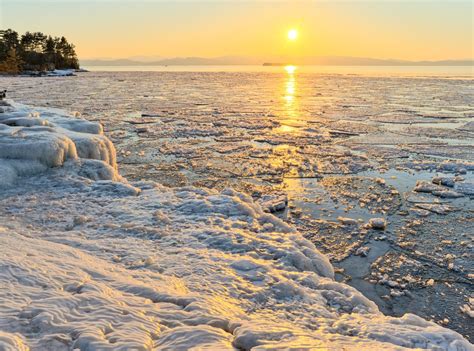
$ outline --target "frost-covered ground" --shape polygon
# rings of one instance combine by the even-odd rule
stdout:
[[[208,258],[214,264],[206,268],[191,264],[199,273],[176,273],[183,268],[166,255],[159,261],[162,236],[173,225],[178,233],[169,244],[181,259],[189,256],[179,251],[191,238],[205,250],[210,248],[247,256],[246,240],[259,238],[259,232],[282,241],[282,245],[298,257],[302,249],[291,246],[283,228],[293,227],[328,256],[336,267],[336,278],[357,287],[386,313],[396,315],[412,312],[454,329],[472,339],[472,259],[473,207],[472,203],[473,131],[472,81],[464,78],[362,77],[332,75],[243,73],[123,73],[91,73],[72,78],[8,78],[3,81],[14,99],[32,104],[78,110],[89,120],[100,120],[117,147],[120,172],[132,181],[151,180],[170,186],[197,186],[201,194],[184,208],[183,217],[172,219],[166,210],[144,205],[143,197],[150,189],[133,198],[139,204],[125,211],[117,202],[132,203],[133,189],[93,183],[79,190],[63,191],[73,186],[48,172],[35,180],[52,187],[33,196],[27,180],[21,188],[2,192],[2,212],[21,218],[22,227],[31,226],[48,235],[48,240],[73,246],[136,274],[150,271],[155,262],[159,262],[159,273],[186,280],[182,283],[192,292],[216,289],[216,299],[222,299],[225,291],[238,301],[241,311],[267,321],[274,319],[279,326],[285,320],[311,339],[327,332],[313,317],[320,314],[306,305],[312,298],[289,289],[276,299],[267,289],[285,290],[273,282],[274,270],[252,268],[253,261],[234,271],[250,290],[243,294],[233,279],[219,288],[213,280],[229,280],[220,259]],[[274,211],[283,222],[259,223],[260,228],[241,228],[241,224],[216,222],[210,214],[203,215],[203,228],[219,228],[222,232],[216,245],[187,227],[191,213],[200,221],[196,208],[219,213],[213,201],[208,207],[202,203],[229,187],[249,195],[267,210]],[[94,163],[73,161],[57,171],[73,178],[78,175],[95,178],[119,176],[108,168],[104,170]],[[297,258],[285,259],[283,265],[277,258],[273,263],[285,271],[287,263],[299,270],[319,271],[319,265],[299,266]],[[108,207],[88,199],[90,192],[118,196]],[[366,224],[373,218],[385,218],[386,231],[376,231]],[[345,315],[353,308],[338,302],[329,307]],[[250,257],[255,260],[269,251],[258,246]],[[223,248],[235,241],[244,246],[235,252]],[[212,288],[199,287],[207,273],[215,278],[205,280]],[[349,325],[343,335],[359,335],[358,331]],[[247,232],[247,239],[238,234],[229,241],[228,233]],[[172,189],[160,188],[159,194],[176,194]],[[265,289],[257,294],[251,289],[256,284]],[[114,208],[119,213],[111,214],[101,206]],[[151,222],[145,224],[146,211],[150,211]],[[99,224],[116,221],[118,227]],[[25,211],[28,203],[28,215],[18,215],[18,211]],[[141,205],[143,215],[134,216]],[[296,278],[297,286],[307,279]],[[178,200],[186,203],[188,195]]]

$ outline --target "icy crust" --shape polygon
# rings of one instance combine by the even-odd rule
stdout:
[[[353,288],[333,280],[331,264],[312,244],[275,217],[266,213],[249,198],[229,190],[222,193],[189,187],[177,191],[154,184],[134,184],[143,189],[138,197],[119,191],[127,184],[108,182],[88,182],[57,169],[53,174],[30,178],[24,185],[27,190],[21,194],[10,191],[6,196],[17,219],[8,221],[1,229],[0,242],[2,249],[0,265],[0,329],[9,336],[3,343],[22,343],[34,349],[78,349],[87,350],[122,349],[232,349],[255,350],[288,348],[371,349],[378,350],[412,348],[471,350],[471,346],[458,334],[412,315],[401,318],[386,317],[379,312],[374,304]],[[41,191],[33,191],[43,184]]]
[[[114,147],[111,141],[103,135],[103,130],[101,124],[91,122],[68,115],[61,111],[50,109],[33,109],[23,105],[16,104],[11,101],[0,101],[0,187],[12,185],[17,177],[33,175],[44,171],[48,168],[62,166],[67,160],[94,159],[103,161],[107,165],[116,169],[116,155]],[[117,172],[111,179],[117,180],[119,176]]]
[[[5,188],[0,194],[0,349],[13,350],[31,349],[36,350],[189,350],[270,350],[293,349],[397,350],[408,348],[443,350],[472,350],[473,346],[456,333],[413,315],[395,318],[385,316],[378,311],[376,305],[350,286],[334,281],[333,269],[327,258],[288,224],[266,212],[249,197],[232,190],[217,191],[191,187],[171,189],[152,182],[129,183],[119,178],[113,179],[117,169],[103,161],[72,158],[47,172],[22,178],[20,186]],[[48,166],[40,160],[35,160],[39,165]]]

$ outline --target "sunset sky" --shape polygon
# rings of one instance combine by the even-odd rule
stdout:
[[[261,56],[293,55],[308,56],[332,55],[417,60],[458,59],[468,59],[473,57],[473,4],[469,1],[344,1],[305,0],[279,1],[256,0],[252,1],[116,1],[111,0],[87,1],[0,0],[0,28],[11,28],[23,33],[27,30],[65,36],[75,44],[80,58],[123,58],[137,55],[170,57],[183,56],[215,57],[228,55]],[[298,28],[299,39],[293,42],[288,40],[287,33],[290,28]]]

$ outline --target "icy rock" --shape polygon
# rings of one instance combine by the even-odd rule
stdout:
[[[410,213],[411,213],[419,217],[426,217],[430,215],[432,213],[429,211],[424,209],[416,208],[410,208]]]
[[[0,117],[0,187],[10,186],[18,177],[35,175],[48,169],[62,166],[69,160],[89,159],[100,160],[113,169],[103,173],[104,168],[98,164],[83,162],[83,170],[94,173],[91,168],[95,168],[95,178],[118,180],[120,177],[116,171],[116,154],[114,146],[108,138],[103,135],[102,125],[75,118],[57,110],[40,109],[38,113],[26,106],[10,102],[8,107]]]
[[[136,129],[137,133],[149,133],[150,131],[151,130],[147,127],[139,127],[137,128]]]
[[[434,286],[435,284],[435,283],[434,279],[430,279],[426,282],[426,286]]]
[[[411,203],[439,203],[439,200],[431,196],[431,194],[423,193],[419,193],[411,192],[406,196],[406,200]]]
[[[41,119],[37,118],[23,117],[18,117],[14,118],[2,119],[1,123],[6,125],[9,126],[28,127],[39,126],[49,126],[49,122],[46,120]]]
[[[339,217],[336,219],[344,225],[349,226],[357,225],[358,223],[358,221],[356,219],[344,217]]]
[[[117,195],[122,196],[137,196],[141,193],[141,189],[135,187],[129,184],[111,181],[105,180],[101,180],[96,182],[92,185],[92,189],[98,191],[102,193],[106,192]]]
[[[391,289],[390,296],[393,297],[399,297],[405,295],[405,293],[403,291],[399,290]]]
[[[416,192],[431,193],[435,191],[442,191],[444,190],[443,187],[436,184],[431,183],[427,181],[417,181],[417,182],[413,190],[414,191]]]
[[[449,187],[454,187],[455,183],[455,182],[454,178],[446,177],[435,177],[432,179],[432,183],[434,184],[441,185]]]
[[[64,169],[70,173],[76,174],[79,176],[90,179],[95,181],[102,180],[108,180],[120,182],[124,180],[113,167],[106,163],[102,161],[90,159],[78,159],[73,161],[69,161],[64,164]]]
[[[472,298],[469,298],[469,303],[464,305],[460,307],[461,312],[465,314],[471,318],[474,318],[474,298],[470,297]]]
[[[266,212],[274,213],[277,212],[284,210],[287,206],[288,204],[288,200],[287,195],[283,194],[279,194],[275,195],[266,195],[262,196],[258,201],[257,199],[257,203],[259,203]]]
[[[439,164],[438,165],[438,170],[444,172],[458,172],[463,174],[467,173],[467,170],[474,170],[474,162],[464,161],[460,161],[456,162],[452,161],[444,161]]]
[[[370,247],[366,246],[362,247],[361,247],[356,250],[355,255],[365,257],[367,257],[370,250]]]
[[[20,127],[8,127],[5,129],[0,130],[0,158],[5,159],[36,161],[47,167],[57,167],[62,165],[67,159],[73,159],[78,157],[76,147],[70,138],[50,127],[32,127],[28,128]]]
[[[144,261],[144,265],[146,266],[150,266],[154,264],[155,263],[155,259],[154,258],[150,256],[151,257],[147,257]]]
[[[444,190],[440,191],[433,191],[432,194],[439,197],[444,198],[456,198],[463,197],[464,195],[458,192],[450,190]]]
[[[80,119],[75,119],[68,117],[63,117],[59,118],[59,117],[54,118],[54,116],[52,120],[56,126],[57,125],[69,131],[88,134],[103,135],[103,128],[100,123],[92,122],[86,120]]]
[[[386,228],[387,224],[386,220],[383,218],[373,218],[369,220],[369,224],[371,228],[379,230],[383,230]]]
[[[386,286],[387,285],[392,288],[394,288],[399,287],[399,283],[395,281],[391,280],[389,280],[386,282]]]
[[[437,214],[445,215],[456,210],[456,209],[448,205],[439,204],[425,203],[419,203],[414,205],[417,207]]]
[[[91,220],[87,217],[83,215],[78,215],[80,216],[75,216],[73,219],[73,225],[76,226],[81,225],[86,223]]]

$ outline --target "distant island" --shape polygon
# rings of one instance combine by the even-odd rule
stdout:
[[[28,71],[33,72],[44,72],[56,70],[75,69],[79,69],[79,64],[74,45],[68,42],[65,37],[54,37],[38,32],[27,32],[20,36],[15,30],[10,29],[0,31],[0,74],[17,74]]]
[[[462,60],[445,60],[423,61],[416,61],[389,59],[380,59],[359,57],[337,56],[293,57],[281,57],[277,56],[265,57],[231,56],[222,56],[213,58],[193,57],[159,58],[150,60],[130,58],[114,59],[81,59],[81,65],[88,66],[173,66],[196,65],[202,66],[211,65],[245,65],[284,66],[290,64],[302,66],[307,65],[336,66],[474,66],[474,60],[470,59]]]

